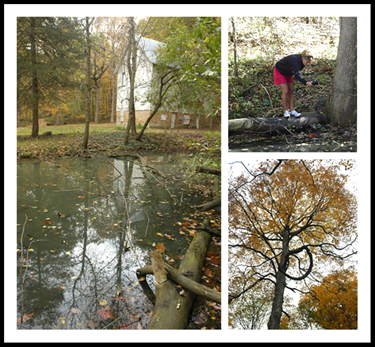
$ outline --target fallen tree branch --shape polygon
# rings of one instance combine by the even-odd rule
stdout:
[[[221,197],[219,197],[214,200],[201,205],[196,206],[196,208],[202,211],[206,211],[214,208],[221,205]]]
[[[165,269],[167,273],[167,277],[171,280],[180,285],[186,289],[190,290],[196,294],[204,297],[209,300],[219,303],[221,303],[221,292],[216,291],[192,280],[188,278],[181,274],[168,264],[163,263]],[[141,276],[138,278],[144,278],[142,277],[148,274],[154,274],[153,267],[149,265],[137,270],[137,276]],[[144,280],[141,282],[145,282]]]
[[[213,168],[201,166],[197,166],[196,169],[196,173],[200,173],[198,172],[212,174],[219,176],[221,176],[221,170]]]

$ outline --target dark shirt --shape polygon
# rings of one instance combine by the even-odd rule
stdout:
[[[302,57],[301,54],[293,54],[295,55],[290,55],[283,58],[279,61],[277,62],[275,66],[278,71],[285,76],[289,76],[287,77],[293,76],[299,81],[303,84],[306,84],[307,81],[302,76],[301,70],[305,67],[302,61]]]

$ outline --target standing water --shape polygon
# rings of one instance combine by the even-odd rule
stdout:
[[[151,263],[147,252],[157,249],[163,252],[164,258],[176,268],[191,240],[194,229],[202,221],[195,219],[193,206],[202,203],[202,199],[189,193],[186,186],[174,180],[172,176],[182,176],[174,156],[168,155],[147,157],[147,161],[155,170],[140,160],[128,157],[117,159],[100,158],[94,159],[64,159],[57,162],[18,162],[17,203],[17,291],[18,329],[100,329],[104,328],[137,329],[146,329],[154,307],[142,292],[135,270]],[[153,289],[153,276],[147,278]],[[160,171],[167,177],[160,176]]]

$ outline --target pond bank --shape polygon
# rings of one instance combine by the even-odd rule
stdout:
[[[109,156],[119,156],[134,153],[138,154],[163,152],[164,153],[191,153],[200,152],[210,149],[210,154],[215,155],[220,155],[220,136],[214,134],[215,132],[195,130],[191,131],[186,130],[180,131],[162,131],[143,135],[141,141],[131,140],[128,145],[124,145],[124,131],[116,131],[105,133],[96,133],[90,134],[87,151],[82,147],[83,139],[83,134],[65,134],[63,133],[44,136],[34,139],[29,136],[17,136],[17,160],[24,159],[56,159],[60,157],[80,157]]]

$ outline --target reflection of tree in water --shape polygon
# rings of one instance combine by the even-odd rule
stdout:
[[[108,163],[108,159],[85,160],[62,160],[58,163],[20,163],[18,171],[18,224],[22,225],[26,212],[29,217],[24,232],[34,237],[33,252],[29,252],[28,269],[23,292],[24,314],[34,313],[33,317],[22,324],[22,329],[33,329],[37,328],[52,329],[102,328],[114,321],[110,328],[122,326],[127,328],[146,327],[152,306],[137,283],[136,270],[149,262],[148,250],[155,250],[155,244],[162,243],[166,246],[168,255],[183,254],[189,243],[185,236],[180,235],[175,223],[182,218],[182,213],[188,216],[189,210],[186,193],[169,178],[164,182],[135,160],[115,160],[115,168]],[[21,311],[21,292],[18,296],[18,318]],[[24,250],[31,243],[24,237]],[[156,233],[169,235],[172,239],[162,237]],[[21,234],[21,225],[18,229],[18,242]],[[50,221],[49,225],[45,223],[47,217]],[[64,218],[58,216],[63,213]]]

